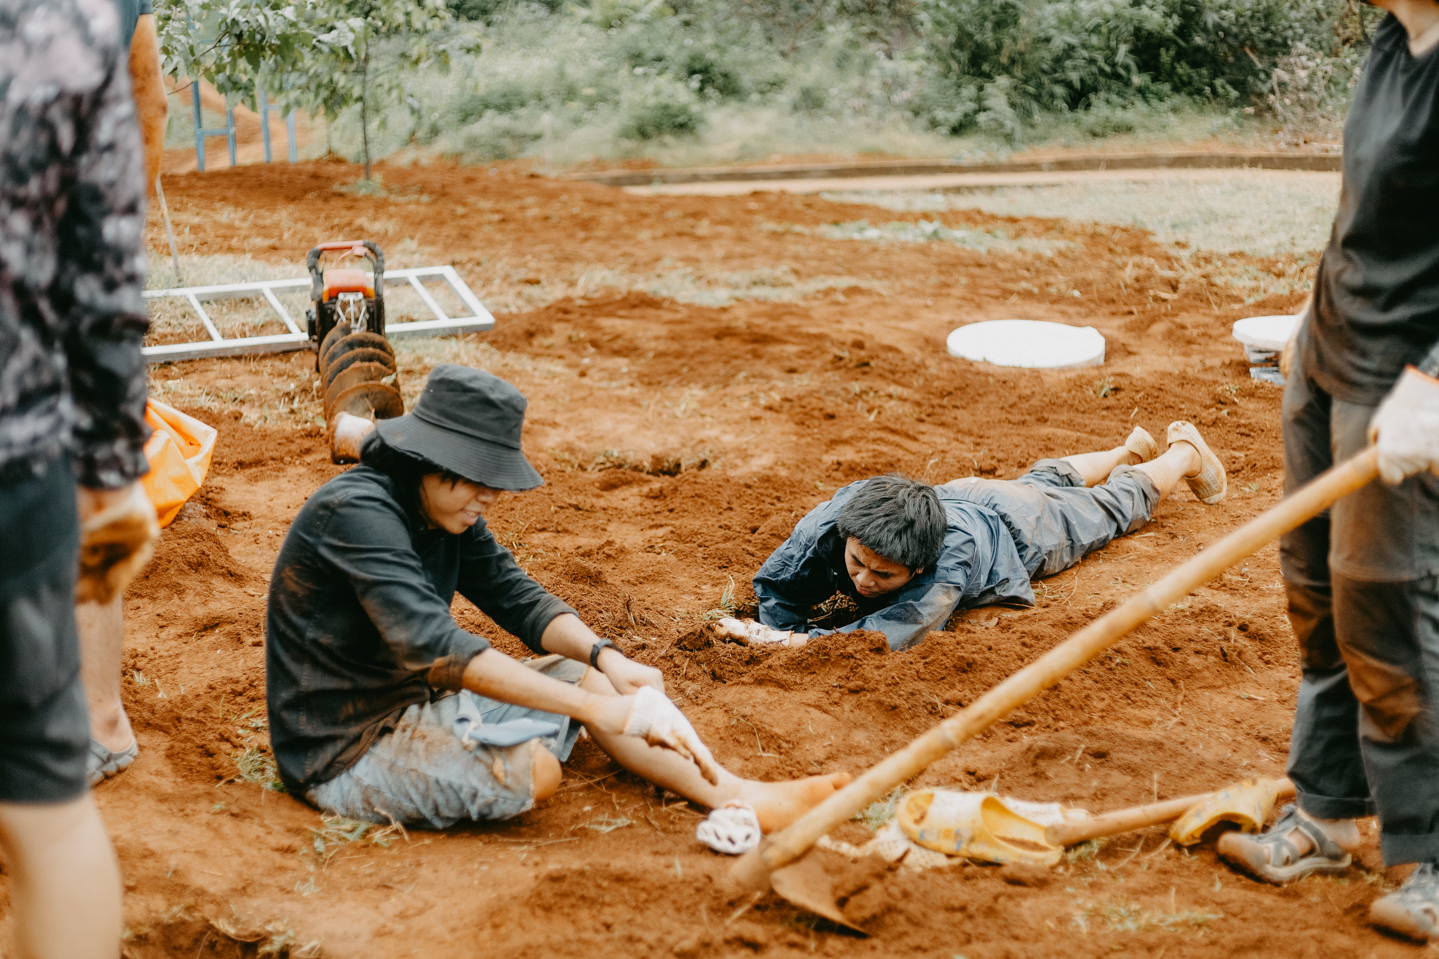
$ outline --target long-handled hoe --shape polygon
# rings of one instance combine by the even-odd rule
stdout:
[[[969,706],[934,727],[851,782],[782,831],[764,839],[758,847],[741,857],[731,868],[731,877],[752,891],[771,889],[795,904],[851,928],[832,893],[829,879],[820,865],[804,859],[818,839],[970,739],[1097,656],[1139,626],[1240,560],[1377,478],[1377,451],[1372,448],[1333,468],[1188,561],[981,696]]]

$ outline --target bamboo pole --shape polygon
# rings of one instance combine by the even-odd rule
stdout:
[[[783,830],[763,840],[758,847],[742,856],[731,868],[731,877],[752,890],[769,888],[769,874],[799,859],[823,836],[861,810],[1094,658],[1146,621],[1274,539],[1322,512],[1342,497],[1370,483],[1377,475],[1377,449],[1371,448],[1328,471],[1194,557],[982,695],[979,699],[877,764]]]

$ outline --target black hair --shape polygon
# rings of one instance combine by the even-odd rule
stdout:
[[[417,487],[424,476],[437,473],[442,481],[452,486],[459,481],[473,482],[466,477],[445,468],[427,459],[397,449],[386,443],[377,431],[372,431],[362,442],[360,460],[362,464],[388,475],[402,488]]]
[[[891,562],[901,564],[913,572],[931,565],[939,558],[948,524],[944,509],[933,487],[897,473],[868,480],[841,508],[836,521],[836,529],[844,538],[854,537],[866,548]]]

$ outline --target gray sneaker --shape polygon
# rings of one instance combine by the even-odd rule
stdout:
[[[1379,927],[1419,941],[1439,938],[1439,867],[1431,861],[1419,865],[1398,890],[1375,901],[1370,910],[1370,922]]]
[[[1315,873],[1337,873],[1346,870],[1352,862],[1352,856],[1325,833],[1317,824],[1300,814],[1296,806],[1290,803],[1282,809],[1280,818],[1265,832],[1253,835],[1231,832],[1223,835],[1216,846],[1219,856],[1256,877],[1277,884],[1291,882]],[[1302,856],[1290,838],[1296,830],[1308,839],[1312,848]]]

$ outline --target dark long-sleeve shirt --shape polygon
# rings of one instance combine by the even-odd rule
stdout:
[[[821,504],[800,520],[790,537],[765,562],[752,581],[759,603],[759,619],[767,626],[817,635],[862,629],[882,631],[893,649],[902,649],[921,641],[928,632],[940,629],[956,608],[1005,603],[1032,605],[1035,601],[1029,578],[1012,537],[995,511],[950,496],[944,487],[936,487],[949,522],[939,560],[895,593],[869,600],[858,593],[846,570],[844,559],[845,540],[834,527],[841,507],[868,481],[860,481],[841,488],[830,501]],[[810,618],[812,608],[838,593],[847,595],[858,603],[862,618],[838,630],[816,629]]]
[[[574,610],[526,575],[482,521],[461,535],[427,527],[414,489],[400,489],[391,477],[363,464],[321,486],[295,517],[279,554],[271,581],[267,622],[267,696],[272,745],[282,779],[297,794],[333,778],[351,766],[409,705],[429,701],[434,689],[460,689],[464,667],[490,643],[458,626],[449,611],[456,590],[538,654],[543,631],[556,616]]]

